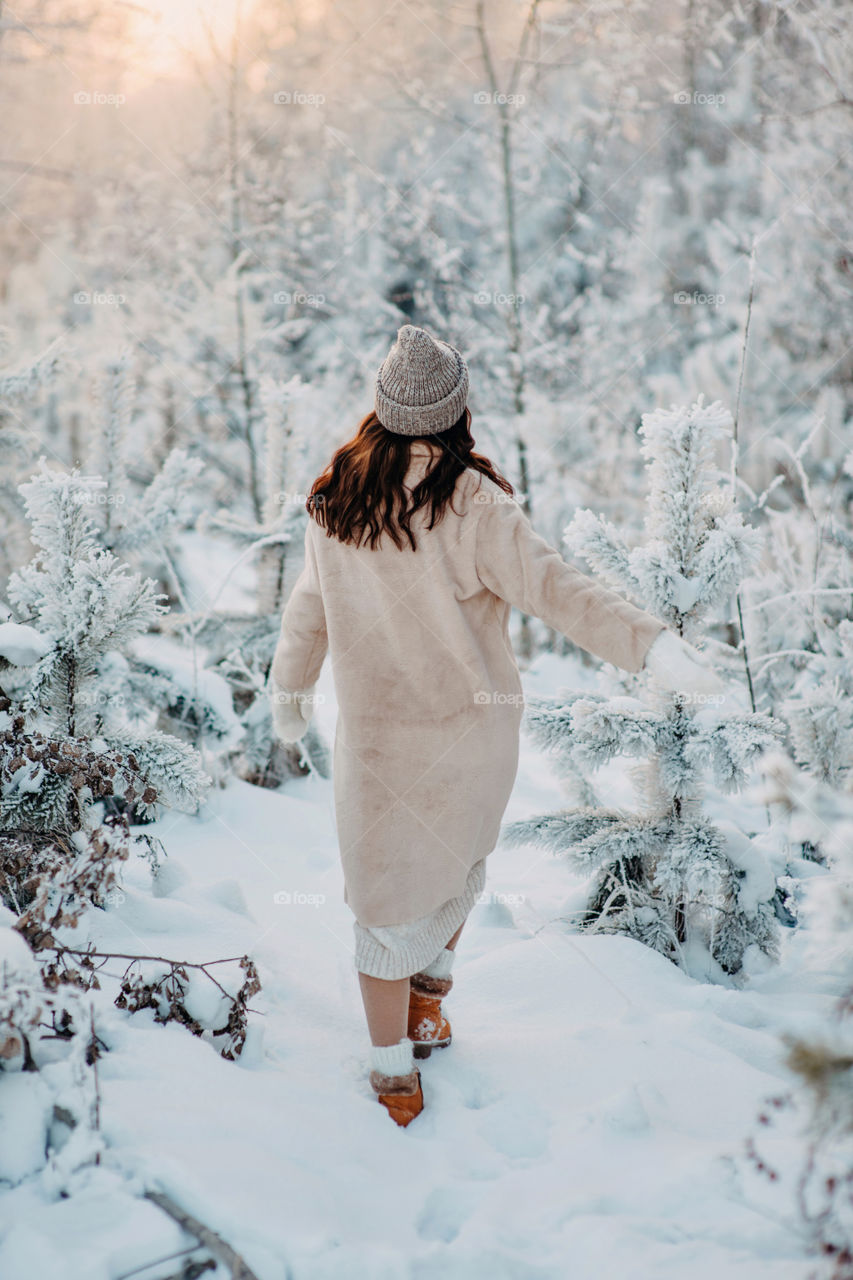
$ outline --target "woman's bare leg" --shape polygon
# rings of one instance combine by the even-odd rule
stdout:
[[[371,1042],[375,1045],[395,1045],[407,1035],[410,983],[408,977],[396,980],[379,979],[359,972],[359,981]]]
[[[378,979],[359,972],[359,981],[371,1042],[375,1045],[395,1045],[407,1034],[410,985],[408,977],[397,980]],[[464,926],[464,920],[446,945],[447,949],[454,950]]]
[[[465,923],[465,921],[462,923],[449,941],[445,944],[447,949],[454,950],[460,936]]]

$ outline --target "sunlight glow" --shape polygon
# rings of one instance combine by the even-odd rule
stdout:
[[[205,60],[216,49],[223,53],[227,51],[232,36],[236,15],[241,8],[245,16],[246,5],[237,0],[163,0],[145,0],[133,6],[134,20],[133,38],[140,51],[144,51],[144,64],[139,71],[173,72],[185,66],[188,56]]]

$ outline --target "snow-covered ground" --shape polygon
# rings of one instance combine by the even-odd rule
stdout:
[[[578,904],[578,885],[559,861],[529,849],[497,850],[489,858],[487,889],[463,932],[448,1009],[454,1044],[421,1064],[426,1109],[407,1130],[398,1129],[377,1103],[367,1081],[367,1039],[352,956],[352,931],[335,844],[331,783],[313,775],[273,793],[237,781],[214,793],[199,818],[167,813],[155,827],[169,853],[155,884],[142,858],[126,866],[122,899],[86,918],[99,949],[205,960],[251,953],[263,981],[242,1059],[232,1064],[178,1025],[157,1026],[148,1011],[129,1016],[113,1008],[114,983],[94,995],[98,1031],[110,1049],[99,1061],[100,1121],[106,1148],[100,1163],[73,1176],[71,1197],[60,1197],[61,1177],[44,1169],[0,1195],[0,1275],[5,1280],[111,1280],[186,1246],[190,1240],[139,1192],[160,1187],[229,1241],[263,1280],[420,1280],[430,1276],[462,1280],[593,1280],[613,1276],[661,1280],[802,1280],[809,1269],[785,1216],[785,1199],[751,1173],[742,1153],[764,1099],[784,1087],[779,1032],[812,1018],[831,999],[832,980],[799,962],[800,940],[786,930],[784,961],[740,990],[696,982],[656,954],[625,938],[572,935],[560,920]],[[508,819],[559,805],[563,793],[545,761],[525,745]],[[578,664],[546,657],[524,679],[529,691],[591,680]],[[319,723],[331,732],[335,701],[326,665]],[[178,1271],[175,1261],[139,1271],[140,1280],[157,1280]],[[779,1145],[773,1154],[784,1167],[796,1152]]]

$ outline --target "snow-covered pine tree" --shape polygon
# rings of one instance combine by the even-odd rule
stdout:
[[[26,680],[17,679],[0,700],[0,829],[8,833],[3,852],[3,896],[10,909],[25,913],[27,937],[35,947],[58,925],[74,922],[84,902],[98,900],[113,887],[116,861],[125,858],[135,842],[128,827],[131,814],[139,821],[156,814],[158,803],[194,812],[209,782],[194,748],[156,729],[138,732],[115,685],[115,669],[125,647],[164,612],[151,579],[144,579],[99,544],[90,499],[104,485],[100,478],[50,469],[42,456],[39,471],[21,490],[37,551],[32,563],[10,575],[7,595],[16,612],[15,622],[36,631],[40,643],[28,643],[11,655],[26,663]]]
[[[796,760],[814,776],[834,787],[853,773],[853,621],[848,618],[840,621],[835,631],[824,629],[821,650],[798,677],[791,695],[783,705],[782,712],[788,723]]]
[[[853,538],[842,517],[849,507],[842,472],[826,490],[809,478],[807,471],[809,446],[823,422],[819,418],[809,435],[794,451],[780,442],[789,459],[789,473],[781,473],[754,504],[767,512],[768,536],[762,575],[751,580],[745,592],[744,613],[752,638],[750,644],[758,705],[787,723],[794,759],[813,777],[831,786],[841,786],[853,769]],[[808,837],[802,849],[806,856],[821,862],[824,853]],[[785,506],[777,510],[766,506],[767,497],[774,489]],[[786,474],[790,475],[795,493],[787,493]],[[844,465],[853,475],[853,453]],[[796,504],[801,494],[803,510]]]
[[[274,735],[266,687],[268,675],[279,634],[287,578],[296,576],[300,565],[291,563],[289,552],[294,545],[301,548],[307,516],[305,508],[306,493],[299,491],[298,482],[305,479],[305,441],[289,413],[289,406],[304,390],[298,376],[283,384],[267,376],[260,381],[260,400],[263,410],[265,452],[262,475],[263,495],[263,521],[259,524],[220,514],[206,522],[208,527],[220,529],[235,538],[257,561],[257,602],[255,615],[209,614],[199,631],[199,640],[206,646],[214,672],[228,681],[243,730],[240,746],[240,774],[258,785],[276,786],[284,778],[303,771],[299,763],[304,756],[324,777],[329,775],[328,749],[313,723],[299,746],[283,746]]]
[[[126,349],[117,358],[108,360],[98,382],[98,397],[101,416],[98,430],[92,431],[90,452],[88,461],[93,474],[99,475],[105,483],[102,492],[105,499],[100,517],[102,542],[109,549],[114,549],[114,538],[118,536],[118,509],[128,498],[126,442],[134,407],[135,389],[130,363],[130,354]]]
[[[598,766],[618,756],[647,757],[645,765],[632,770],[643,805],[638,813],[592,807],[570,809],[509,824],[504,832],[508,843],[537,845],[566,856],[574,868],[593,877],[582,927],[629,934],[694,972],[738,973],[751,944],[772,957],[777,943],[773,901],[777,886],[766,860],[749,838],[729,822],[713,822],[702,811],[704,770],[708,767],[718,788],[726,793],[738,790],[758,752],[782,736],[776,722],[764,714],[722,714],[714,696],[663,692],[644,671],[635,677],[636,696],[572,693],[558,699],[530,699],[525,723],[534,741],[563,760]],[[694,405],[643,415],[642,428],[649,486],[644,544],[630,548],[615,527],[588,510],[578,511],[564,533],[566,544],[583,555],[600,577],[634,597],[678,634],[694,644],[709,613],[727,600],[760,555],[760,533],[743,522],[713,461],[717,442],[731,434],[732,418],[719,401],[706,406],[700,398]]]
[[[92,521],[97,527],[100,545],[119,554],[132,555],[137,567],[171,581],[173,594],[180,594],[183,584],[168,542],[170,534],[193,523],[201,506],[198,491],[205,467],[201,459],[180,448],[173,448],[158,466],[153,466],[143,450],[131,451],[130,440],[136,395],[130,353],[126,348],[118,355],[107,359],[96,383],[100,414],[93,429],[86,464],[103,481],[96,495],[90,497]]]
[[[788,723],[796,760],[815,777],[834,787],[853,769],[853,542],[853,537],[840,516],[846,509],[841,475],[825,493],[810,482],[805,469],[807,441],[795,451],[789,451],[791,467],[804,501],[804,510],[769,510],[769,569],[752,587],[747,608],[761,623],[754,626],[759,642],[753,646],[760,696]],[[845,464],[853,475],[853,453]]]
[[[38,550],[30,564],[10,575],[7,594],[18,614],[17,620],[33,626],[53,641],[48,652],[36,662],[24,702],[26,714],[42,714],[49,729],[72,737],[89,735],[115,722],[120,704],[113,698],[97,696],[105,659],[114,650],[119,651],[130,638],[146,630],[165,609],[158,603],[153,583],[130,572],[112,551],[101,547],[93,515],[98,496],[104,492],[105,482],[97,476],[82,476],[76,467],[71,473],[51,469],[42,456],[39,472],[20,488],[32,529],[31,537]]]
[[[82,498],[89,506],[99,546],[130,560],[135,568],[168,589],[171,598],[183,605],[190,652],[188,657],[171,637],[141,635],[130,642],[121,656],[114,654],[101,676],[110,685],[111,699],[123,703],[128,721],[150,721],[152,708],[157,710],[157,729],[198,746],[211,743],[229,750],[240,737],[239,724],[233,710],[227,685],[214,673],[202,669],[207,656],[198,652],[193,627],[199,625],[193,613],[190,589],[171,540],[174,533],[195,523],[200,504],[199,486],[205,466],[199,457],[175,446],[154,469],[144,451],[131,451],[130,441],[135,402],[135,386],[128,349],[107,358],[98,380],[99,414],[86,463],[102,482],[98,489]]]
[[[34,360],[19,361],[5,368],[7,348],[12,334],[0,326],[0,360],[4,367],[0,368],[0,516],[5,534],[0,544],[0,575],[4,579],[25,553],[25,537],[18,483],[24,468],[32,462],[32,443],[35,436],[31,428],[30,404],[25,418],[22,409],[22,401],[46,390],[64,363],[61,340],[56,339]]]
[[[194,812],[210,782],[193,747],[155,728],[135,729],[122,693],[114,688],[125,646],[162,613],[153,582],[124,566],[112,552],[100,547],[87,497],[105,482],[99,478],[50,471],[41,458],[41,472],[22,488],[38,551],[33,563],[12,576],[8,595],[29,622],[0,622],[0,1068],[36,1071],[45,1057],[39,1039],[70,1039],[86,1028],[73,987],[87,992],[100,986],[91,942],[83,948],[68,941],[68,930],[76,928],[93,905],[108,906],[118,888],[120,864],[135,850],[157,867],[157,841],[131,831],[130,822],[155,815],[159,804]],[[231,995],[210,970],[225,960],[196,964],[142,955],[126,971],[114,1004],[125,1010],[154,1009],[157,1022],[176,1020],[198,1035],[225,1036],[222,1057],[239,1057],[245,1038],[248,1001],[260,988],[254,964],[247,955],[237,960],[238,989]],[[196,981],[215,983],[222,996],[213,1022],[189,1014],[186,999]],[[80,1053],[91,1066],[93,1045],[80,1038]],[[39,957],[38,963],[24,963],[25,941]]]

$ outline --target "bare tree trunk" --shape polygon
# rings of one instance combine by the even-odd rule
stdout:
[[[266,433],[263,528],[270,533],[279,521],[283,521],[284,504],[295,500],[295,495],[286,491],[290,439],[291,433],[285,418],[286,411],[283,405],[268,404],[264,417]],[[284,542],[274,542],[261,547],[258,562],[258,583],[257,610],[260,615],[275,613],[281,608],[284,585],[288,544]]]
[[[242,0],[237,0],[229,59],[228,101],[227,112],[228,178],[230,204],[230,249],[234,278],[233,282],[237,356],[234,367],[241,393],[245,436],[248,451],[249,489],[255,520],[260,523],[262,516],[262,505],[254,434],[255,402],[253,384],[248,370],[245,305],[241,281],[242,266],[240,259],[243,252],[242,239],[243,226],[239,146],[239,80],[240,70],[239,55]]]
[[[67,675],[66,682],[66,702],[67,732],[70,737],[76,737],[76,721],[75,708],[76,700],[77,666],[76,659],[70,654],[66,657],[65,666]]]
[[[525,370],[523,346],[523,328],[519,312],[520,281],[515,193],[513,173],[513,145],[511,103],[516,91],[529,38],[535,26],[536,15],[540,0],[531,1],[506,93],[501,92],[487,36],[483,0],[477,0],[476,23],[483,61],[493,101],[498,113],[505,237],[510,301],[510,309],[507,322],[512,390],[512,404],[516,425],[514,441],[517,459],[521,506],[529,517],[532,513],[529,479],[528,451],[521,424],[525,406]],[[529,659],[532,653],[532,637],[529,616],[522,614],[519,646],[522,656]]]
[[[749,288],[742,351],[733,421],[731,479],[731,495],[733,504],[737,503],[739,445],[738,435],[741,401],[747,356],[754,295],[756,245],[753,241],[749,262]],[[742,651],[752,712],[756,713],[756,705],[752,675],[743,621],[741,589],[736,592],[736,603]]]
[[[76,412],[72,412],[69,417],[69,446],[71,465],[73,467],[82,464],[83,445],[82,440],[80,415]]]
[[[162,463],[175,446],[177,441],[174,387],[171,380],[167,379],[163,387],[163,401],[161,411],[161,430],[155,446],[155,460],[158,465]]]

